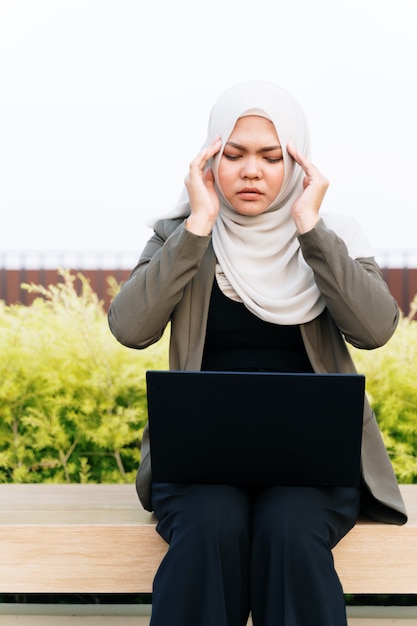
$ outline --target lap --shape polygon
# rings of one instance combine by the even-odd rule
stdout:
[[[206,534],[234,532],[240,531],[246,534],[250,525],[250,499],[245,490],[231,485],[207,485],[160,483],[152,483],[152,502],[155,514],[158,520],[157,530],[169,544],[174,533],[184,532],[185,536],[194,529],[198,529],[199,536]]]
[[[229,485],[191,485],[164,483],[154,483],[152,490],[153,504],[160,532],[169,543],[174,528],[190,527],[197,524],[200,529],[206,526],[210,531],[218,529],[224,531],[228,529],[249,528],[254,532],[278,533],[284,527],[296,536],[317,532],[327,535],[329,544],[333,547],[355,523],[359,509],[359,489],[275,486],[259,487],[244,487]]]
[[[354,525],[359,514],[360,496],[360,489],[348,488],[275,486],[257,491],[253,502],[252,513],[253,527],[256,532],[271,533],[285,531],[285,537],[288,541],[292,536],[297,542],[303,537],[307,539],[312,536],[321,536],[332,549]]]

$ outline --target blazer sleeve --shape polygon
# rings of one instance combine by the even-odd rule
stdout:
[[[205,237],[192,234],[186,228],[183,220],[166,220],[156,224],[154,234],[148,242],[135,268],[109,307],[108,318],[110,329],[119,342],[128,347],[140,349],[145,348],[160,339],[169,321],[173,310],[183,294],[185,288],[195,274],[211,240],[211,236]]]
[[[304,259],[313,270],[316,283],[325,300],[326,305],[332,317],[347,341],[357,348],[372,349],[382,346],[390,339],[394,332],[399,320],[399,308],[383,279],[381,270],[373,257],[355,259],[349,256],[348,248],[343,240],[320,220],[314,229],[298,236]]]

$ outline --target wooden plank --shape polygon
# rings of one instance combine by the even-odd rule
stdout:
[[[407,524],[403,526],[387,525],[363,520],[346,536],[334,550],[335,565],[346,593],[405,594],[417,594],[417,485],[401,485],[402,494],[408,510],[409,520]]]
[[[141,509],[133,485],[7,485],[0,485],[0,593],[126,593],[151,592],[154,574],[166,551],[166,544],[155,532],[155,516]],[[334,550],[335,562],[346,593],[417,593],[417,485],[401,485],[410,516],[409,524],[401,527],[361,521]]]

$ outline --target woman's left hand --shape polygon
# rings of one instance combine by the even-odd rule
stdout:
[[[301,167],[304,171],[305,175],[303,182],[303,192],[294,202],[292,208],[292,216],[296,225],[298,232],[302,234],[314,228],[319,220],[319,211],[324,197],[330,183],[313,164],[295,147],[291,140],[287,146],[287,151]]]

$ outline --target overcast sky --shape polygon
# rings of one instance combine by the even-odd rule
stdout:
[[[409,0],[211,0],[0,0],[0,251],[26,251],[140,251],[151,232],[144,223],[150,216],[166,212],[177,201],[188,165],[204,141],[209,111],[220,91],[241,80],[262,79],[276,81],[296,96],[305,110],[311,131],[314,161],[331,182],[324,210],[351,213],[359,219],[376,250],[417,250],[417,147],[417,1]]]

